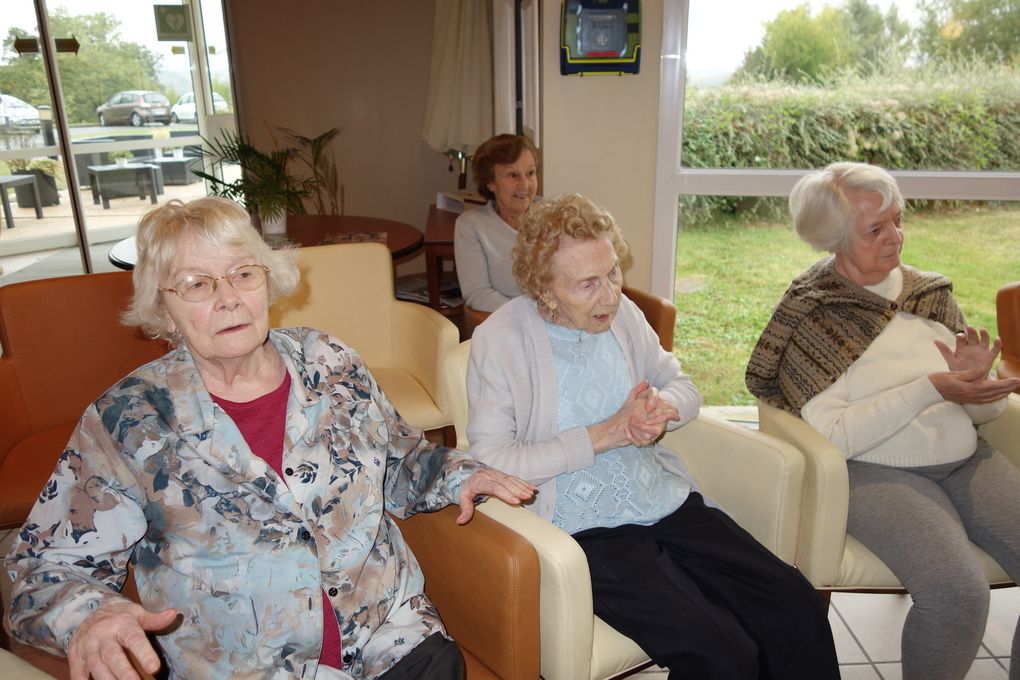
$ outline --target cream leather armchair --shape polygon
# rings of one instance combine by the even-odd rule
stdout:
[[[307,326],[327,331],[355,349],[360,354],[384,392],[407,423],[426,430],[446,428],[452,423],[448,406],[448,394],[440,368],[442,359],[459,342],[459,331],[455,325],[439,313],[423,305],[398,300],[394,297],[393,266],[389,248],[379,243],[349,243],[299,248],[297,254],[302,279],[300,288],[292,297],[276,302],[270,312],[272,327]],[[444,431],[444,440],[453,445],[452,429]]]
[[[804,454],[806,468],[800,532],[795,563],[814,586],[824,590],[875,591],[904,592],[902,585],[885,564],[856,539],[846,533],[849,491],[847,469],[844,455],[816,430],[800,418],[759,401],[759,430],[793,444]],[[1016,465],[1020,465],[1020,396],[1011,395],[1007,411],[997,419],[982,426],[978,431],[986,440],[1005,454]],[[980,559],[992,586],[1010,585],[1011,581],[999,565],[977,546],[973,546]]]
[[[663,444],[680,453],[704,492],[721,505],[736,521],[781,558],[791,563],[795,554],[803,479],[803,458],[793,447],[744,427],[736,426],[705,415],[666,436]],[[584,552],[568,534],[528,510],[491,499],[479,506],[479,510],[529,540],[538,552],[541,575],[540,602],[541,676],[546,680],[602,679],[627,674],[652,664],[645,653],[632,641],[614,630],[593,614],[590,577]],[[466,376],[471,341],[462,342],[447,358],[446,365],[451,392],[451,406],[460,448],[468,448],[466,433],[467,415]]]

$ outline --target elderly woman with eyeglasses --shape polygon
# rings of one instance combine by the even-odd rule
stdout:
[[[175,200],[148,213],[139,224],[134,300],[123,318],[154,336],[171,339],[174,350],[120,380],[87,409],[5,562],[16,579],[7,624],[22,641],[68,656],[72,679],[136,678],[128,652],[145,671],[155,672],[162,663],[146,636],[153,633],[171,678],[267,677],[332,678],[462,678],[464,663],[423,590],[422,572],[387,512],[401,517],[459,502],[461,524],[471,518],[474,497],[490,494],[515,504],[531,496],[534,488],[451,450],[435,447],[401,420],[356,353],[328,334],[305,328],[269,330],[269,304],[296,289],[299,274],[289,253],[270,251],[250,224],[246,211],[228,200],[210,197],[183,204]],[[131,563],[142,605],[118,593]]]

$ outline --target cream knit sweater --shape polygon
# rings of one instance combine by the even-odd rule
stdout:
[[[949,370],[934,342],[938,338],[951,347],[956,343],[953,332],[940,323],[899,311],[856,361],[831,385],[808,401],[801,411],[801,417],[834,443],[848,459],[899,467],[915,467],[954,462],[967,458],[976,448],[975,424],[996,418],[1005,409],[1006,400],[984,405],[962,405],[944,400],[928,379],[929,374]],[[884,282],[866,289],[890,300],[897,299],[902,287],[902,273],[895,269]]]

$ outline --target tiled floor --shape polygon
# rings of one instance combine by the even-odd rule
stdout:
[[[829,615],[839,661],[842,680],[901,680],[899,641],[903,622],[910,605],[909,597],[905,595],[835,593],[832,597]],[[1020,588],[1006,588],[991,591],[991,610],[982,646],[966,680],[1007,680],[1011,642],[1020,609]],[[667,673],[661,669],[649,669],[633,676],[637,680],[665,680]]]
[[[843,680],[900,680],[900,634],[904,619],[910,606],[910,598],[905,595],[837,593],[832,596],[829,618],[833,631]],[[1020,610],[1020,588],[994,589],[991,594],[992,603],[983,643],[966,680],[1006,680],[1013,633]]]

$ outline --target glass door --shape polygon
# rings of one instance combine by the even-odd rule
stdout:
[[[47,165],[42,159],[57,160],[57,202],[42,205],[42,219],[26,208],[14,207],[16,227],[0,238],[0,284],[21,279],[112,269],[125,264],[119,256],[144,212],[170,199],[190,200],[207,194],[205,185],[193,172],[201,168],[201,137],[235,128],[224,27],[218,3],[178,3],[162,0],[159,5],[129,0],[13,0],[14,11],[6,11],[12,0],[6,0],[0,28],[5,38],[0,67],[0,92],[17,86],[28,104],[44,111],[38,133],[9,135],[9,150],[0,137],[0,174],[9,174],[1,163],[17,151],[21,164]],[[58,148],[59,125],[54,126],[54,141],[48,146],[45,106],[50,88],[42,48],[31,54],[12,49],[20,36],[40,42],[35,4],[43,6],[54,43],[59,86],[73,168],[68,179]],[[77,266],[61,270],[63,260],[77,261]],[[83,241],[88,243],[88,257],[82,256]]]

